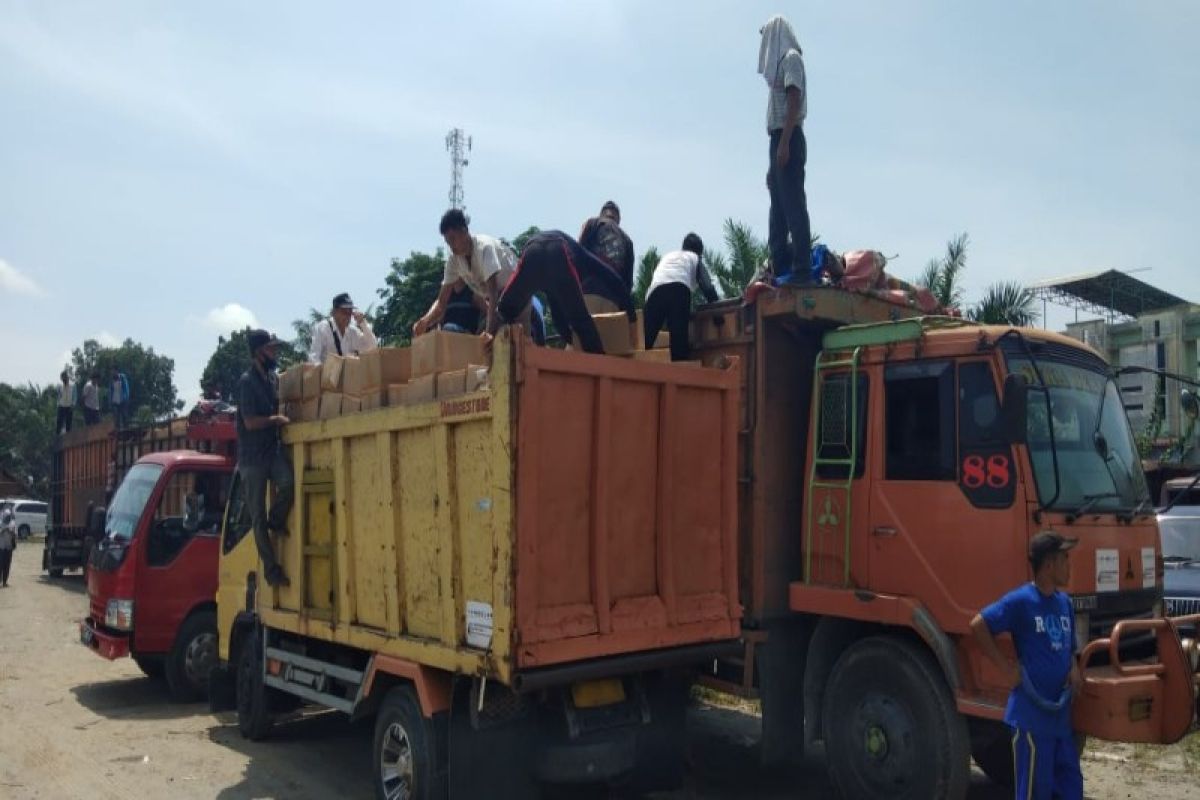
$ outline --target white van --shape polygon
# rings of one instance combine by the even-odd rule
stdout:
[[[0,506],[7,505],[12,506],[14,513],[14,524],[19,539],[28,539],[31,535],[38,534],[42,535],[46,534],[48,507],[45,502],[22,498],[5,498],[0,500]]]

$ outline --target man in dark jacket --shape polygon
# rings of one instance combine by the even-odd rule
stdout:
[[[632,242],[620,226],[621,218],[619,207],[610,199],[603,206],[599,215],[586,221],[581,231],[578,244],[603,261],[620,276],[628,291],[632,291],[634,276],[634,250]],[[617,300],[602,282],[584,278],[582,286],[587,306],[592,314],[618,311]]]
[[[536,292],[545,292],[549,300],[552,317],[559,332],[568,343],[575,332],[585,352],[603,354],[604,350],[599,334],[584,302],[582,282],[591,281],[613,299],[619,309],[626,312],[632,325],[637,320],[630,292],[618,274],[604,262],[579,245],[576,241],[561,231],[543,231],[533,236],[527,243],[513,276],[499,297],[498,311],[487,333],[493,336],[501,323],[509,324],[516,320]]]
[[[289,422],[288,417],[278,413],[277,347],[282,342],[262,329],[250,331],[248,340],[254,364],[239,379],[237,393],[238,470],[266,581],[273,586],[286,586],[290,583],[276,557],[269,532],[288,535],[287,520],[293,501],[294,489],[293,469],[280,439],[280,428]],[[275,486],[275,498],[268,513],[266,507],[267,481]]]

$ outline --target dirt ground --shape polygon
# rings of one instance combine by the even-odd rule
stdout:
[[[335,713],[310,714],[278,728],[270,741],[255,744],[241,739],[232,714],[211,715],[204,704],[171,704],[163,684],[144,677],[130,659],[107,663],[78,644],[77,620],[86,612],[84,580],[76,574],[53,581],[40,573],[41,544],[34,542],[18,547],[9,588],[0,589],[0,798],[152,800],[159,798],[370,798],[370,725],[351,725]],[[816,757],[801,767],[772,773],[758,769],[754,744],[758,718],[739,709],[700,704],[692,711],[691,776],[685,790],[656,796],[655,800],[738,798],[824,798],[832,793],[821,763]],[[1170,748],[1092,745],[1085,754],[1084,771],[1088,797],[1103,800],[1150,797],[1162,800],[1193,798],[1200,794],[1200,733]],[[969,797],[975,800],[1008,797],[976,772]]]

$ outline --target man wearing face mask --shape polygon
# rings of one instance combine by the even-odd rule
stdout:
[[[320,364],[330,355],[335,353],[340,356],[358,356],[378,346],[377,338],[363,312],[357,309],[348,293],[340,293],[333,298],[330,318],[316,324],[313,331],[313,343],[309,359],[311,363]]]
[[[278,345],[282,343],[266,330],[251,330],[247,339],[254,363],[239,379],[237,393],[238,470],[266,580],[271,586],[287,586],[290,582],[278,562],[269,533],[288,535],[287,520],[293,501],[294,489],[293,469],[280,439],[280,428],[289,422],[287,417],[278,413],[278,379],[276,375]],[[266,495],[268,481],[275,487],[275,498],[268,513],[266,507]]]

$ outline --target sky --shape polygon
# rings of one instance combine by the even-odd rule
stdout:
[[[888,269],[911,278],[958,233],[969,233],[968,300],[997,279],[1027,282],[1104,269],[1147,269],[1137,277],[1196,301],[1195,237],[1200,179],[1200,4],[1188,0],[1008,2],[675,2],[303,2],[0,2],[0,382],[54,382],[68,352],[90,337],[108,345],[130,337],[175,359],[179,395],[190,402],[219,335],[252,323],[290,336],[290,321],[347,290],[362,307],[375,301],[392,257],[436,249],[451,178],[445,133],[457,126],[473,138],[464,191],[473,231],[511,237],[532,225],[574,232],[611,197],[636,248],[674,249],[689,230],[716,244],[729,217],[767,233],[765,85],[756,70],[760,27],[774,12],[788,15],[804,49],[808,86],[808,196],[814,231],[835,250],[870,248],[896,257]],[[1060,327],[1073,313],[1051,308],[1050,327]]]

